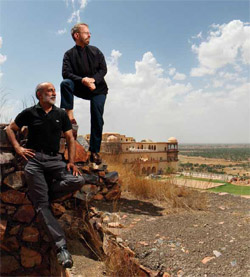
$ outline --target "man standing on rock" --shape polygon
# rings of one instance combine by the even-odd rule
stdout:
[[[34,206],[38,217],[46,233],[54,244],[57,254],[57,258],[59,263],[66,268],[71,268],[73,264],[72,258],[66,247],[66,240],[64,232],[59,224],[52,214],[49,208],[49,193],[52,198],[57,198],[74,191],[81,189],[88,176],[83,177],[74,163],[75,153],[75,141],[72,132],[72,127],[69,119],[65,111],[54,106],[56,99],[56,92],[54,86],[50,83],[46,82],[38,85],[36,89],[36,96],[40,102],[37,105],[23,110],[7,128],[7,135],[17,154],[23,157],[28,162],[24,169],[26,179],[28,186],[28,195]],[[62,155],[58,153],[60,144],[61,131],[64,133],[68,146],[69,160],[68,165],[62,160]],[[28,139],[26,148],[21,146],[18,142],[16,138],[15,132],[20,130],[24,126],[28,126]]]
[[[77,136],[76,132],[78,127],[73,114],[73,105],[74,95],[83,99],[90,100],[91,126],[90,146],[89,151],[91,151],[90,161],[100,165],[101,161],[101,158],[99,154],[102,137],[103,124],[104,124],[103,118],[104,106],[108,89],[107,85],[104,78],[107,72],[106,62],[103,54],[98,48],[89,45],[91,34],[88,25],[84,23],[78,23],[71,30],[72,37],[76,45],[64,54],[62,73],[64,79],[61,84],[61,108],[65,109],[71,121],[73,128],[73,132],[75,128],[76,130],[74,135]]]

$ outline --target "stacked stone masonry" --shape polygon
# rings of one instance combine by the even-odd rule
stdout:
[[[25,180],[23,171],[25,162],[16,156],[15,152],[8,140],[4,129],[6,125],[0,125],[0,161],[1,169],[0,173],[1,182],[0,205],[1,220],[0,223],[0,248],[1,252],[0,275],[3,276],[66,276],[70,274],[57,264],[55,255],[50,242],[40,225],[33,207],[27,195],[27,186]],[[88,155],[82,146],[76,142],[76,156],[78,165],[82,172],[86,174],[93,174],[98,176],[96,183],[84,185],[81,191],[66,195],[62,198],[53,200],[51,207],[53,213],[63,227],[67,236],[75,236],[75,238],[83,238],[88,241],[92,248],[96,248],[93,238],[93,232],[97,236],[100,242],[100,247],[97,247],[96,252],[101,254],[103,235],[100,231],[100,218],[94,215],[89,206],[89,202],[93,200],[115,200],[119,198],[121,193],[118,176],[118,172],[108,172],[107,166],[103,164],[98,166],[88,162]],[[24,146],[26,141],[24,135],[18,134],[19,142]],[[62,138],[61,149],[67,160],[67,150],[64,152],[64,142]]]

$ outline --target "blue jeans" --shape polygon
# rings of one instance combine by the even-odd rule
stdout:
[[[66,79],[61,82],[61,108],[67,109],[69,110],[73,109],[74,103],[74,95],[90,101],[91,124],[90,141],[90,146],[89,151],[96,153],[99,153],[102,139],[102,133],[104,122],[103,117],[105,100],[107,99],[105,94],[96,94],[81,95],[81,87],[78,85],[77,87],[72,80]]]

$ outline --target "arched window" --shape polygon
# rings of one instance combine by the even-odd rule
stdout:
[[[151,172],[151,168],[149,166],[147,169],[147,174],[148,176]]]

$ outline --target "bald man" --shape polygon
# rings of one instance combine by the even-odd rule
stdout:
[[[17,154],[23,157],[27,162],[24,170],[26,179],[28,186],[28,195],[34,206],[40,221],[46,233],[53,243],[57,256],[58,261],[64,268],[70,268],[74,265],[72,258],[66,247],[66,240],[64,232],[59,224],[50,211],[49,204],[50,197],[57,198],[76,190],[81,189],[86,180],[87,176],[82,176],[74,163],[75,155],[75,143],[72,131],[72,127],[67,113],[54,105],[56,100],[56,92],[53,84],[47,82],[39,84],[36,88],[36,96],[39,101],[37,105],[23,110],[7,128],[7,135]],[[58,153],[60,145],[61,131],[65,136],[69,151],[69,160],[67,164],[62,160],[62,155]],[[28,126],[28,139],[26,147],[22,147],[18,142],[16,138],[15,132],[20,130],[24,126]],[[48,184],[47,180],[52,180]]]

